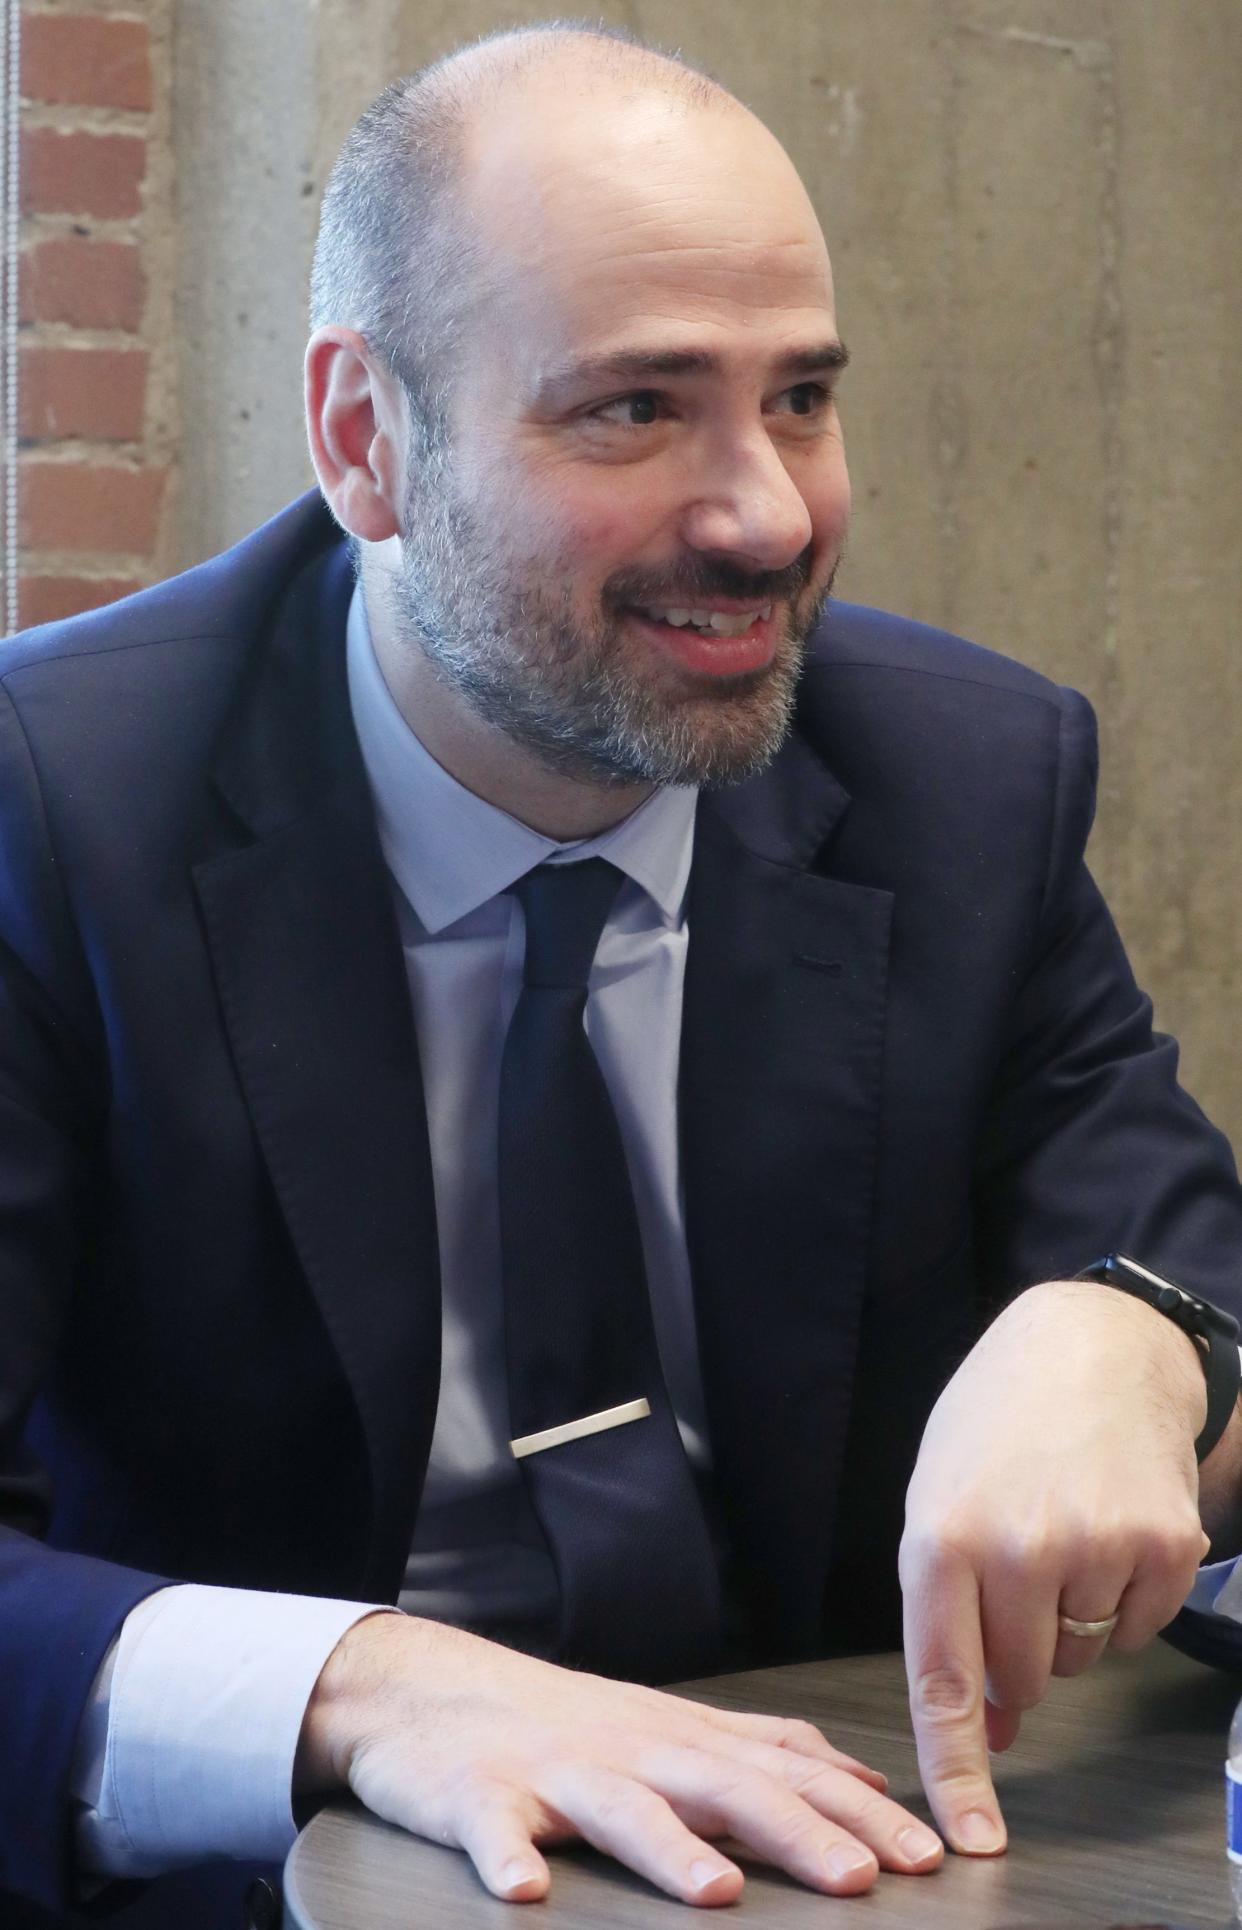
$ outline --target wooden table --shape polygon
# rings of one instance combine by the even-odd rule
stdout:
[[[989,1861],[949,1858],[939,1872],[924,1878],[883,1874],[865,1899],[830,1899],[812,1894],[770,1870],[750,1865],[742,1899],[722,1915],[694,1912],[585,1848],[552,1850],[553,1888],[546,1904],[522,1907],[500,1903],[483,1890],[464,1855],[412,1838],[347,1804],[327,1808],[302,1832],[285,1865],[286,1920],[298,1930],[411,1930],[677,1930],[712,1921],[839,1930],[1098,1930],[1107,1925],[1221,1930],[1232,1922],[1223,1839],[1223,1769],[1227,1728],[1240,1685],[1157,1644],[1139,1657],[1110,1656],[1078,1681],[1055,1683],[1044,1705],[1026,1717],[1018,1744],[994,1766],[1012,1844],[1006,1857]],[[721,1677],[685,1690],[702,1701],[809,1717],[839,1746],[888,1773],[893,1795],[923,1815],[899,1656],[873,1656]]]

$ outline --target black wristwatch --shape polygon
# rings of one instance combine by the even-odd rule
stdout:
[[[1239,1324],[1234,1317],[1124,1255],[1113,1253],[1092,1264],[1074,1277],[1108,1284],[1145,1302],[1167,1317],[1198,1343],[1207,1385],[1207,1414],[1204,1426],[1195,1442],[1196,1459],[1201,1463],[1224,1434],[1242,1386],[1242,1364],[1238,1348]]]

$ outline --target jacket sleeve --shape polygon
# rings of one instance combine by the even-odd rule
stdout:
[[[79,1723],[101,1660],[130,1608],[164,1580],[48,1546],[53,1500],[50,1481],[28,1447],[28,1423],[66,1327],[91,1230],[92,1201],[99,1179],[107,1090],[101,1023],[87,967],[60,890],[29,746],[6,691],[0,686],[0,1888],[23,1893],[53,1908],[65,1905],[71,1874],[71,1808],[68,1783]]]
[[[1108,1251],[1119,1248],[1242,1318],[1242,1194],[1229,1144],[1179,1084],[1177,1042],[1153,1030],[1151,1002],[1137,985],[1114,921],[1083,860],[1094,804],[1096,765],[1094,717],[1084,700],[1067,691],[1061,734],[1060,773],[1041,923],[1032,962],[1014,1000],[1005,1053],[981,1133],[976,1179],[976,1256],[981,1287],[995,1305],[1030,1283],[1072,1275]],[[1165,1634],[1177,1647],[1219,1667],[1242,1670],[1242,1626],[1185,1608]]]
[[[996,1304],[1034,1282],[1070,1276],[1115,1247],[1193,1287],[1242,1319],[1242,1194],[1229,1144],[1177,1082],[1178,1045],[1152,1028],[1152,1003],[1137,985],[1112,917],[1083,859],[1093,812],[1096,770],[1095,723],[1085,699],[1065,692],[1058,776],[1040,921],[1025,974],[1016,987],[997,1073],[979,1134],[975,1182],[976,1265],[983,1292]]]

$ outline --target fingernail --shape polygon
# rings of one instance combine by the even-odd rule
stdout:
[[[516,1858],[505,1865],[501,1874],[501,1885],[507,1892],[525,1884],[536,1878],[537,1872],[532,1865]]]
[[[984,1810],[971,1810],[958,1819],[957,1834],[961,1846],[969,1852],[981,1854],[994,1853],[1003,1847],[1003,1834],[996,1819]]]
[[[897,1846],[904,1858],[911,1863],[924,1862],[937,1855],[941,1847],[940,1841],[933,1832],[922,1826],[912,1826],[901,1832],[897,1840]]]
[[[875,1866],[875,1860],[870,1852],[856,1847],[841,1847],[830,1852],[827,1858],[829,1872],[836,1880],[844,1880],[865,1870],[870,1872]]]
[[[853,1775],[865,1778],[874,1781],[887,1783],[887,1778],[880,1772],[860,1760],[844,1754],[840,1760],[840,1766]]]
[[[729,1872],[729,1866],[701,1859],[694,1862],[690,1867],[689,1875],[691,1887],[697,1894]]]

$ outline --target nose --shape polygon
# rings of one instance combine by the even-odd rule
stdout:
[[[683,513],[681,534],[687,545],[695,550],[728,554],[757,571],[784,569],[807,549],[814,532],[809,506],[768,435],[760,432],[724,446],[719,441],[703,451],[703,484]]]

